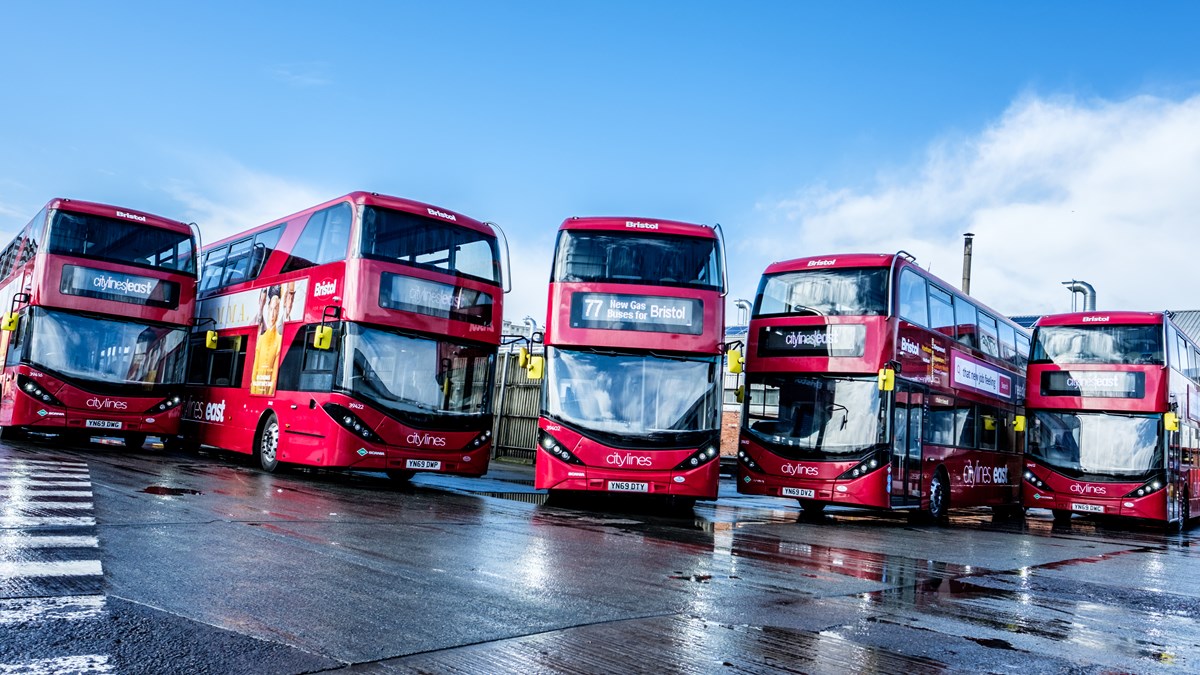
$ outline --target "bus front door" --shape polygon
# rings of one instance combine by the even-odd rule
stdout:
[[[925,393],[923,388],[904,382],[896,383],[891,454],[890,501],[892,507],[920,506],[920,487],[922,440],[924,421],[924,405]]]

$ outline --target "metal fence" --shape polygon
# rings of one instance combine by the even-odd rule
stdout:
[[[503,457],[532,463],[535,455],[538,419],[540,408],[541,381],[531,381],[526,375],[526,371],[520,367],[516,352],[501,352],[494,400],[496,413],[494,433],[493,457],[498,458]]]
[[[524,369],[519,366],[517,352],[502,348],[498,356],[499,360],[494,396],[495,406],[493,457],[533,463],[535,456],[542,381],[529,380]],[[724,377],[724,391],[722,428],[723,432],[722,454],[736,454],[736,429],[740,406],[736,400],[736,389],[742,381],[740,376],[725,372]],[[541,345],[535,345],[535,351],[541,353]]]

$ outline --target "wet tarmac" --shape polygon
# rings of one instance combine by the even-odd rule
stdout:
[[[402,484],[374,474],[295,470],[269,476],[232,454],[131,453],[119,447],[60,448],[51,443],[0,443],[0,672],[158,673],[455,672],[896,672],[1100,673],[1200,671],[1200,591],[1191,583],[1197,555],[1194,535],[1084,520],[1055,526],[1048,512],[1033,511],[1025,520],[996,520],[985,510],[956,512],[949,527],[910,522],[904,515],[831,510],[820,518],[803,517],[793,501],[736,495],[732,481],[723,481],[720,500],[689,508],[635,499],[550,500],[533,488],[531,468],[498,463],[480,480],[424,474]]]

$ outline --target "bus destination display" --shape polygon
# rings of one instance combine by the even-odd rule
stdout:
[[[572,328],[642,331],[698,335],[703,332],[703,302],[697,299],[625,294],[601,293],[577,293],[572,296],[570,318]]]
[[[490,325],[492,321],[492,297],[484,292],[452,285],[384,272],[381,278],[379,293],[379,305],[384,308],[413,312],[441,318],[448,318],[480,325]]]
[[[106,271],[75,265],[64,265],[60,285],[60,292],[66,294],[135,304],[169,308],[173,309],[178,306],[180,288],[178,283],[155,278],[112,271]]]
[[[862,325],[828,325],[809,327],[763,327],[759,333],[758,352],[760,356],[832,357],[860,357],[864,355],[866,328]]]
[[[1115,398],[1142,398],[1145,394],[1145,372],[1105,371],[1051,371],[1042,373],[1041,392],[1042,396],[1057,396]]]

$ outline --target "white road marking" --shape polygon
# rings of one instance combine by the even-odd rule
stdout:
[[[45,675],[65,673],[72,673],[76,675],[106,675],[115,672],[106,655],[80,655],[18,662],[9,664],[0,663],[0,675]]]
[[[105,610],[105,595],[88,595],[86,596],[70,596],[47,598],[23,598],[0,600],[0,625],[11,624],[20,624],[41,620],[84,620],[96,618]]]
[[[98,548],[98,538],[94,536],[31,536],[0,533],[0,549],[31,549],[54,548]]]
[[[0,528],[33,527],[72,526],[95,526],[95,517],[24,517],[10,516],[0,513]]]
[[[80,560],[76,561],[6,562],[0,561],[0,577],[5,579],[39,577],[79,576],[99,576],[103,574],[102,566],[100,560]]]
[[[93,507],[92,502],[41,501],[41,502],[24,499],[18,500],[10,500],[10,506],[5,507],[6,512],[13,509],[18,512],[42,509],[52,509],[56,510],[71,509],[81,509],[90,511]]]
[[[6,479],[0,476],[0,488],[3,488],[5,484],[29,487],[40,487],[44,486],[57,487],[68,487],[91,488],[91,481],[47,479],[19,480]]]
[[[8,490],[0,485],[0,497],[12,497],[6,493],[13,492],[19,492],[22,498],[33,497],[85,497],[90,498],[94,496],[92,490],[30,490],[20,489]]]

